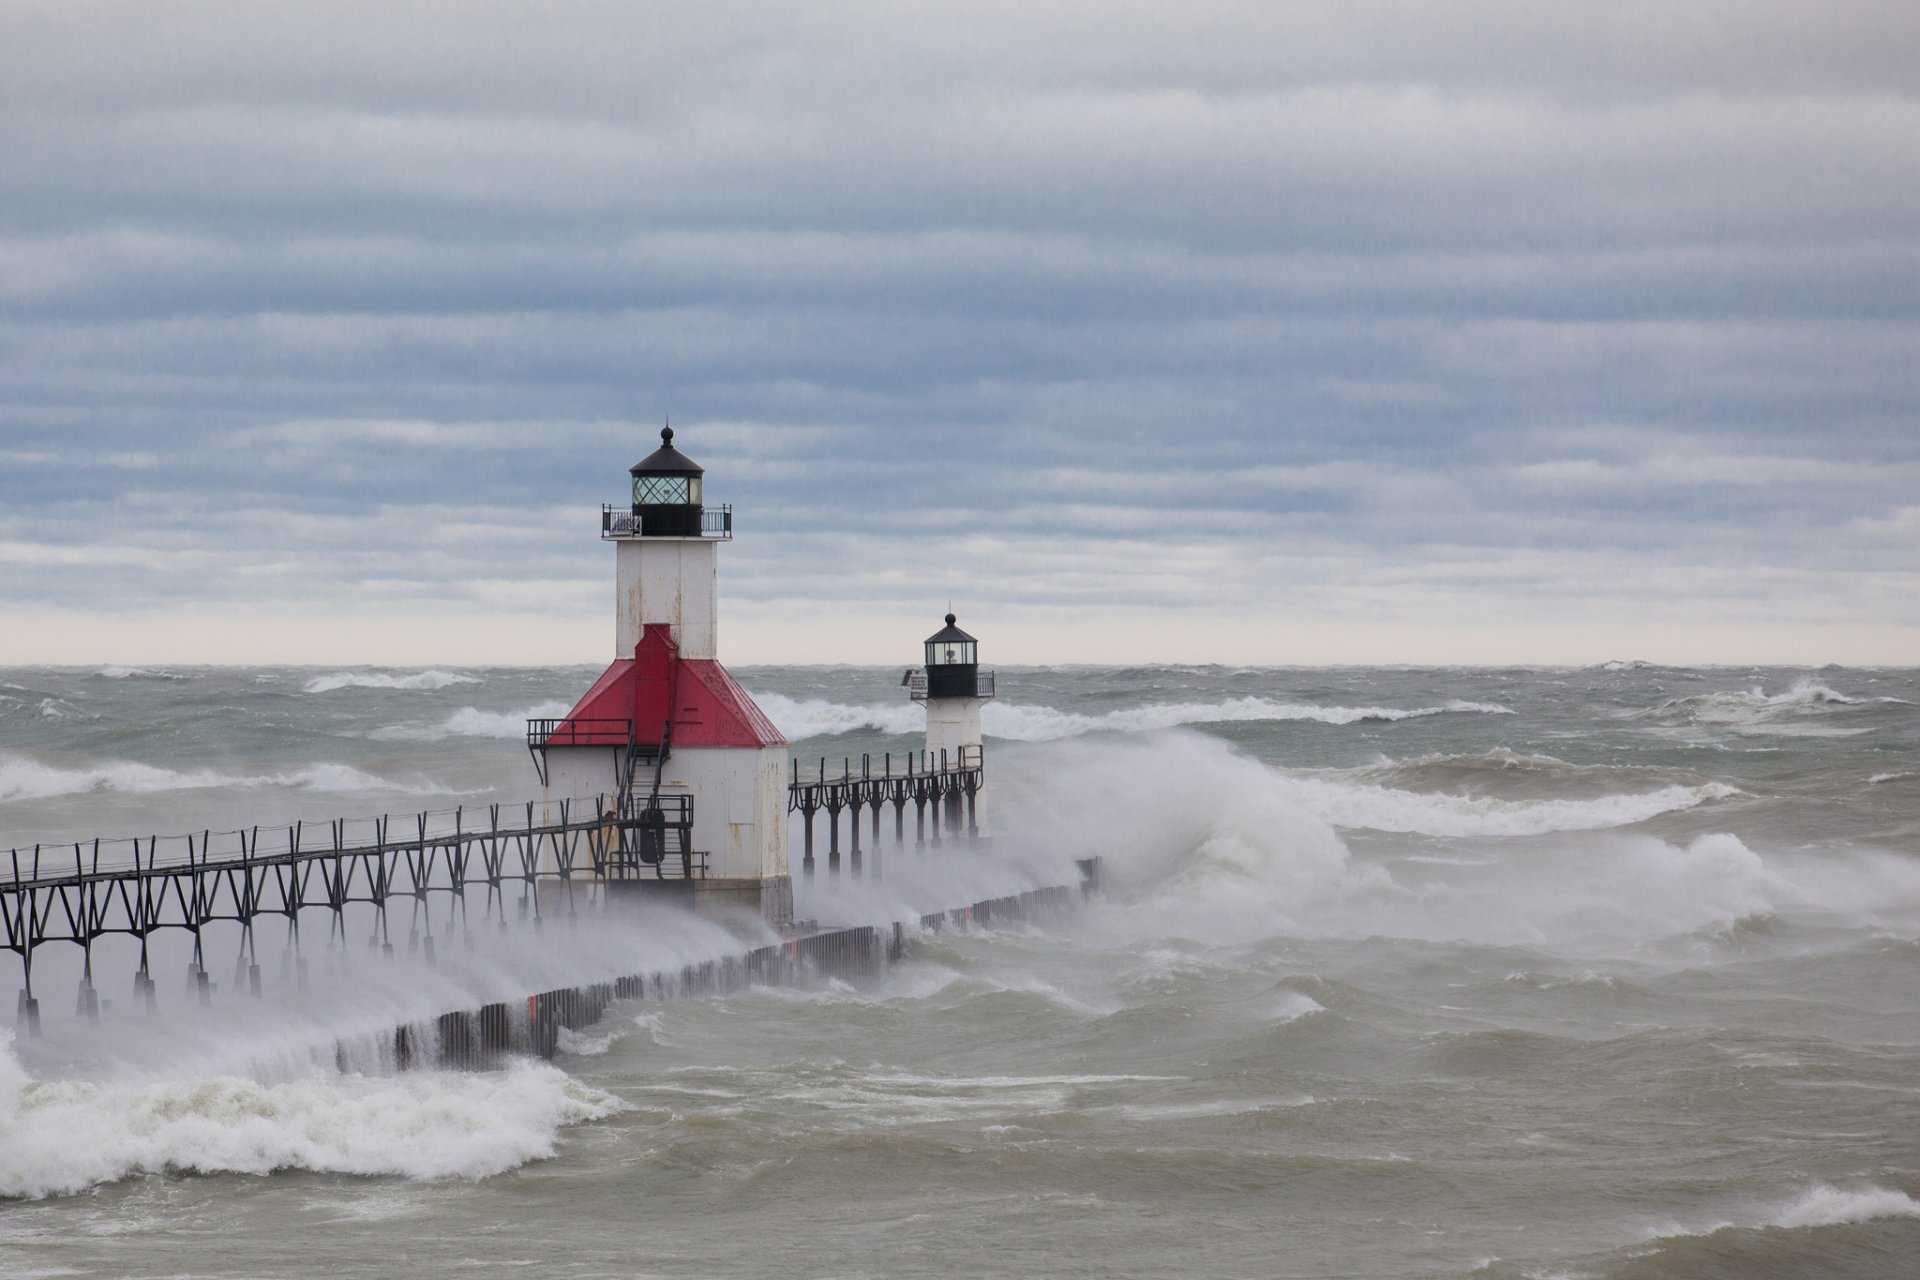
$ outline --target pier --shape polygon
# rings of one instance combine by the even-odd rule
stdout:
[[[346,944],[351,928],[367,931],[369,946],[392,954],[395,927],[403,929],[407,947],[432,962],[438,938],[471,937],[476,925],[507,926],[509,911],[538,928],[544,916],[574,913],[626,880],[698,873],[697,862],[640,861],[640,835],[654,836],[650,815],[622,810],[603,796],[553,805],[557,820],[543,820],[542,806],[503,807],[333,822],[9,850],[0,864],[0,948],[19,957],[22,979],[17,1018],[29,1035],[37,1031],[41,1008],[33,983],[36,953],[59,942],[79,947],[83,959],[76,1013],[98,1017],[94,950],[107,939],[124,936],[136,946],[135,997],[150,1010],[157,1003],[149,943],[158,934],[177,933],[191,940],[190,978],[204,1002],[208,996],[213,926],[236,926],[234,985],[261,994],[260,950],[279,942],[283,978],[304,982],[303,935],[322,929],[327,944]]]
[[[306,991],[310,950],[343,948],[362,938],[368,951],[391,957],[399,936],[408,952],[433,965],[437,947],[473,948],[487,929],[540,928],[606,907],[632,878],[699,874],[700,863],[639,862],[640,838],[653,839],[649,817],[597,798],[560,804],[551,822],[536,804],[263,828],[9,850],[0,863],[0,948],[19,960],[18,1032],[30,1038],[41,1033],[41,994],[34,986],[36,954],[49,944],[76,946],[82,957],[73,1013],[92,1023],[101,1019],[102,946],[124,938],[135,1006],[149,1016],[162,1016],[152,940],[171,934],[190,945],[187,986],[200,1006],[213,1003],[213,964],[232,956],[231,992],[255,999]],[[613,1000],[682,998],[832,977],[856,982],[902,956],[908,926],[936,929],[1039,919],[1066,909],[1094,882],[1094,863],[1082,862],[1082,886],[1051,886],[880,926],[824,927],[801,920],[779,941],[701,964],[528,993],[524,1002],[500,1002],[395,1029],[391,1061],[399,1068],[423,1061],[463,1066],[487,1065],[510,1051],[551,1056],[560,1029],[590,1025]],[[967,775],[978,781],[980,763],[884,759],[881,770],[820,772],[793,792],[796,810],[806,797],[852,796],[875,814],[904,778],[929,802],[946,804]],[[260,958],[278,951],[276,991],[269,992]]]
[[[905,809],[912,802],[916,813],[915,848],[946,841],[978,840],[976,799],[984,783],[984,755],[980,746],[963,746],[952,751],[884,753],[876,764],[873,754],[862,754],[857,772],[851,757],[844,757],[839,769],[829,774],[829,762],[822,757],[816,770],[803,775],[799,760],[792,761],[787,810],[803,816],[803,875],[815,874],[815,817],[826,813],[828,874],[837,875],[841,868],[840,815],[848,813],[848,863],[852,875],[862,875],[861,814],[870,814],[870,847],[876,855],[875,876],[879,873],[877,858],[883,810],[892,805],[895,848],[906,848]],[[927,819],[930,804],[935,818],[930,829]]]

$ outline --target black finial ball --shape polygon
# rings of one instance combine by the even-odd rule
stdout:
[[[663,427],[661,434],[661,438],[665,446],[670,447],[673,439],[673,430],[669,427]]]
[[[957,620],[955,614],[950,612],[944,616],[946,624],[950,626],[955,625]]]

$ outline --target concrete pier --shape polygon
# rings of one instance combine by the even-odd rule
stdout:
[[[524,1009],[502,1003],[443,1015],[434,1022],[430,1040],[414,1025],[395,1029],[393,1062],[402,1068],[427,1064],[466,1069],[489,1069],[515,1053],[550,1058],[556,1054],[560,1029],[578,1030],[596,1024],[615,1001],[660,1001],[728,995],[753,986],[796,986],[829,978],[854,983],[871,980],[904,957],[909,943],[906,920],[889,924],[807,929],[777,943],[679,969],[630,974],[604,982],[544,991],[527,996]],[[1044,921],[1070,912],[1090,887],[1089,859],[1082,862],[1083,885],[1046,887],[922,916],[915,923],[924,930],[968,929]]]

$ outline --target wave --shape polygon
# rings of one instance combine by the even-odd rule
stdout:
[[[1370,784],[1357,784],[1322,778],[1296,776],[1293,781],[1309,808],[1335,828],[1415,833],[1446,837],[1529,836],[1549,833],[1608,829],[1633,825],[1657,816],[1739,794],[1739,789],[1720,783],[1668,786],[1650,792],[1579,799],[1520,800],[1407,791]]]
[[[988,737],[1039,743],[1101,732],[1146,732],[1196,724],[1265,721],[1299,721],[1343,725],[1365,722],[1393,722],[1451,714],[1514,714],[1510,708],[1497,704],[1459,700],[1418,708],[1326,706],[1285,703],[1250,696],[1207,703],[1155,704],[1090,715],[1045,706],[990,702],[982,710],[982,729]],[[924,711],[914,703],[849,705],[820,700],[798,700],[772,693],[756,696],[756,701],[791,740],[865,731],[901,736],[919,733],[924,727]]]
[[[1850,713],[1874,706],[1912,706],[1907,700],[1893,697],[1862,697],[1845,694],[1815,680],[1803,679],[1784,692],[1768,695],[1760,685],[1744,690],[1714,692],[1670,699],[1646,710],[1630,713],[1630,717],[1667,724],[1725,726],[1737,732],[1756,732],[1808,736],[1838,736],[1865,731],[1812,726],[1807,720]]]
[[[106,1084],[34,1081],[0,1048],[0,1198],[35,1198],[74,1193],[136,1174],[184,1172],[265,1174],[281,1169],[430,1179],[487,1177],[555,1154],[563,1126],[605,1117],[622,1108],[617,1099],[573,1080],[553,1066],[519,1061],[496,1073],[412,1072],[397,1076],[313,1075],[269,1085],[236,1076]]]
[[[1703,781],[1695,775],[1670,769],[1640,765],[1575,763],[1542,753],[1523,753],[1502,746],[1482,753],[1435,753],[1397,760],[1382,756],[1377,764],[1346,771],[1349,778],[1395,789],[1500,794],[1513,798],[1595,798],[1619,793],[1629,787],[1642,790],[1652,786]]]
[[[107,666],[94,673],[96,678],[114,680],[139,679],[147,679],[171,681],[185,681],[191,677],[162,669],[125,666]]]
[[[268,774],[230,774],[209,770],[177,771],[129,761],[112,761],[76,768],[59,768],[24,756],[0,755],[0,802],[37,799],[101,792],[143,794],[199,789],[281,787],[319,792],[357,792],[378,791],[417,795],[455,795],[455,790],[429,783],[402,784],[341,764],[318,764],[292,771]]]
[[[858,732],[874,732],[896,736],[916,735],[925,728],[925,715],[921,707],[904,699],[899,703],[850,705],[818,699],[797,699],[776,693],[753,694],[756,703],[790,740]]]
[[[1920,771],[1897,771],[1877,774],[1869,778],[1869,785],[1876,785],[1896,782],[1920,780]]]
[[[1851,1191],[1822,1184],[1813,1188],[1774,1215],[1766,1225],[1783,1228],[1798,1228],[1853,1224],[1889,1217],[1920,1217],[1920,1202],[1900,1191],[1874,1186]]]
[[[468,706],[448,717],[443,726],[445,735],[509,739],[517,740],[525,737],[528,719],[564,717],[571,708],[571,703],[556,700],[537,704],[521,711],[507,712],[491,712]]]
[[[486,710],[471,706],[464,707],[437,723],[410,723],[391,726],[374,732],[370,737],[384,741],[434,742],[456,737],[519,740],[524,737],[528,719],[563,717],[571,708],[571,703],[555,700],[533,705],[521,710],[503,712]]]
[[[347,688],[422,691],[438,690],[455,685],[483,683],[478,678],[439,670],[429,670],[406,676],[374,672],[341,672],[308,680],[305,691],[312,694],[331,692]]]

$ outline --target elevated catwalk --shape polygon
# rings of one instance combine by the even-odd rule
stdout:
[[[158,939],[172,935],[190,955],[187,977],[200,1005],[213,1003],[215,950],[233,960],[231,992],[253,999],[297,999],[307,988],[308,954],[364,938],[369,950],[392,957],[396,934],[427,965],[454,940],[472,950],[477,931],[543,927],[602,912],[619,901],[629,880],[696,873],[698,868],[638,860],[634,836],[647,820],[598,797],[559,803],[554,822],[535,804],[288,827],[9,850],[0,862],[0,947],[19,961],[17,1031],[30,1038],[42,1031],[41,995],[35,988],[36,956],[58,943],[81,953],[73,1016],[94,1023],[102,1017],[101,970],[108,949],[132,963],[133,1004],[148,1017],[178,1016],[183,1002],[165,1008],[154,975]],[[613,999],[663,999],[724,992],[755,984],[794,984],[825,976],[857,981],[901,956],[909,927],[939,928],[1042,919],[1067,909],[1093,881],[1095,864],[1081,864],[1082,885],[1044,887],[882,925],[823,927],[807,920],[788,927],[780,940],[698,965],[528,993],[527,1000],[447,1012],[434,1022],[396,1028],[391,1061],[400,1067],[422,1059],[477,1066],[508,1052],[553,1053],[558,1029],[591,1023]],[[832,776],[823,770],[794,794],[854,795],[874,810],[895,793],[880,786],[909,777],[936,801],[957,783],[955,772],[917,760]],[[276,979],[264,979],[259,955],[280,953]]]

